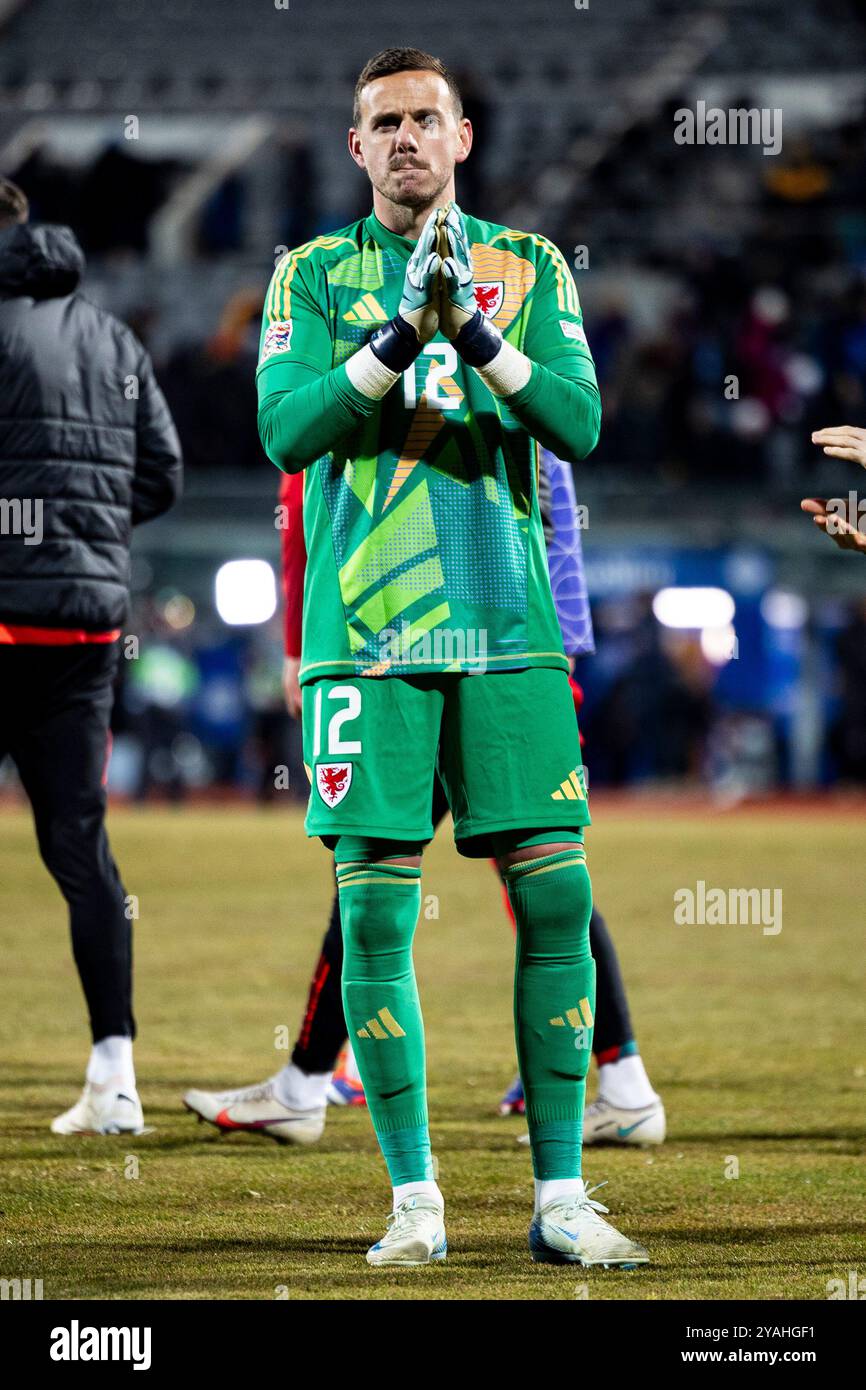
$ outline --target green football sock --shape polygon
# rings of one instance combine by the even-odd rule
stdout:
[[[342,991],[346,1022],[373,1123],[393,1185],[434,1178],[427,1117],[424,1030],[414,971],[412,943],[421,905],[420,868],[389,862],[352,862],[336,864],[344,948]]]
[[[586,1077],[590,1060],[595,999],[595,966],[589,948],[589,922],[592,904],[591,885],[582,847],[516,863],[503,872],[517,924],[517,939],[514,1002],[516,1044],[536,1180],[578,1178],[581,1173],[581,1140]]]

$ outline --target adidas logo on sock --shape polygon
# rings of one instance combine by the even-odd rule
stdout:
[[[563,1027],[567,1025],[575,1029],[593,1026],[594,1019],[588,998],[584,997],[579,1001],[579,1005],[566,1011],[565,1015],[553,1017],[549,1020],[550,1026]]]
[[[357,1030],[356,1036],[360,1038],[366,1038],[385,1039],[389,1037],[403,1037],[407,1035],[386,1006],[379,1010],[377,1015],[367,1021],[366,1026]]]

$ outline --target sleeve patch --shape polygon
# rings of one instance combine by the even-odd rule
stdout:
[[[263,341],[260,358],[260,364],[276,354],[290,351],[293,324],[291,320],[273,322],[266,330]]]
[[[560,320],[560,327],[565,337],[572,339],[581,343],[588,348],[589,347],[585,331],[581,325],[568,320]]]

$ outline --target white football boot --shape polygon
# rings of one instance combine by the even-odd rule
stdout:
[[[618,1107],[600,1097],[585,1108],[583,1120],[583,1145],[614,1144],[643,1147],[663,1144],[666,1136],[666,1117],[663,1104],[660,1099],[645,1107],[633,1108]],[[528,1132],[517,1136],[517,1142],[528,1145],[530,1141]]]
[[[276,1078],[272,1077],[264,1082],[244,1088],[219,1092],[189,1090],[183,1097],[183,1104],[201,1119],[215,1125],[221,1132],[242,1131],[261,1133],[283,1143],[310,1145],[321,1139],[325,1124],[326,1110],[325,1105],[312,1109],[298,1110],[285,1105],[277,1096],[274,1085]]]
[[[102,1084],[86,1082],[80,1098],[75,1105],[52,1121],[50,1126],[53,1133],[63,1135],[81,1135],[140,1134],[145,1132],[142,1108],[137,1092],[134,1088],[124,1084],[121,1077],[114,1077]]]
[[[600,1097],[586,1107],[583,1122],[583,1144],[588,1145],[604,1143],[641,1146],[659,1145],[664,1142],[666,1134],[666,1119],[664,1107],[660,1099],[647,1106],[636,1108],[621,1108]]]
[[[447,1243],[444,1225],[444,1207],[428,1197],[417,1195],[405,1199],[389,1217],[385,1236],[368,1250],[366,1257],[368,1264],[375,1266],[391,1265],[416,1266],[446,1259]]]
[[[605,1184],[587,1190],[582,1182],[579,1193],[573,1197],[561,1198],[548,1203],[534,1216],[529,1233],[529,1245],[533,1261],[543,1263],[629,1268],[648,1263],[650,1256],[644,1247],[626,1237],[605,1221],[600,1213],[608,1213],[609,1209],[600,1203],[591,1199],[589,1194]]]

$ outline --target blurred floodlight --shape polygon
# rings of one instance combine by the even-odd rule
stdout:
[[[731,402],[730,421],[732,432],[739,438],[747,441],[763,437],[769,430],[773,422],[773,418],[769,409],[764,402],[754,397],[743,397],[742,399]]]
[[[732,622],[736,610],[733,596],[724,589],[712,587],[667,587],[658,591],[653,600],[653,612],[656,618],[663,626],[682,629],[724,628]]]
[[[752,297],[751,308],[754,315],[765,324],[772,326],[777,326],[787,320],[790,310],[790,302],[785,292],[772,285],[765,285],[758,288]]]
[[[723,666],[733,659],[737,653],[737,641],[734,627],[730,623],[719,627],[711,626],[702,628],[700,642],[702,652],[707,661],[716,666]]]
[[[785,368],[788,381],[793,390],[802,395],[809,396],[816,394],[823,387],[825,380],[825,373],[823,367],[815,357],[802,353],[791,354]]]
[[[771,589],[766,592],[761,601],[760,609],[762,618],[769,626],[779,629],[797,629],[803,627],[808,617],[808,604],[801,595],[780,589]]]
[[[262,559],[230,561],[222,565],[217,573],[215,583],[215,600],[218,613],[227,625],[252,625],[267,622],[275,613],[277,605],[277,595],[274,571],[269,563]]]
[[[169,597],[163,605],[163,615],[167,624],[176,631],[182,631],[191,626],[195,618],[195,605],[189,597],[181,593],[176,593]]]

